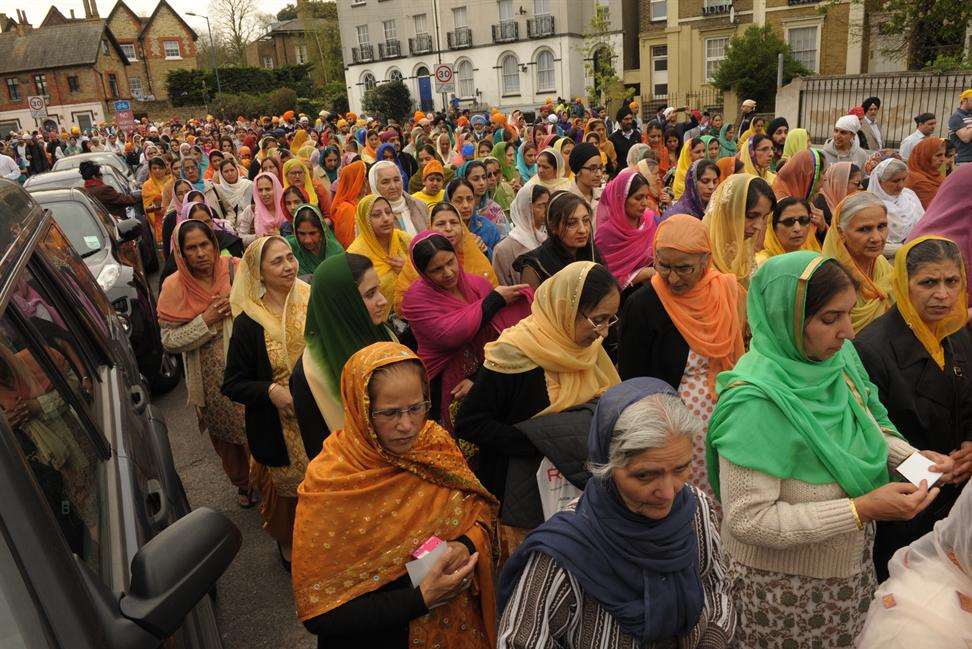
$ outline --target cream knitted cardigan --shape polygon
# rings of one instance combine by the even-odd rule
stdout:
[[[864,556],[870,556],[864,530],[859,530],[847,496],[837,483],[818,485],[792,479],[782,480],[757,471],[741,467],[720,456],[720,483],[724,516],[721,535],[726,554],[733,560],[750,567],[767,571],[817,578],[849,578],[865,569]],[[916,450],[900,437],[884,434],[889,446],[888,466],[890,471]]]

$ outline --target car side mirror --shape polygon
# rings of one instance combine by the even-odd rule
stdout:
[[[222,514],[207,508],[200,508],[179,519],[142,547],[132,559],[130,587],[118,603],[121,614],[162,641],[178,630],[187,615],[205,595],[211,591],[220,577],[236,556],[242,544],[242,535],[233,523]]]
[[[118,233],[120,242],[137,241],[142,234],[142,224],[135,218],[129,217],[115,221]]]

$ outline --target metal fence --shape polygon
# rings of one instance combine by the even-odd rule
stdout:
[[[665,106],[679,107],[686,106],[691,110],[697,108],[703,111],[707,110],[711,112],[722,112],[724,108],[723,94],[716,88],[706,88],[701,90],[682,93],[673,93],[663,96],[643,96],[641,101],[642,109],[642,116],[645,120],[653,118],[658,111]]]
[[[935,114],[938,120],[937,136],[947,136],[947,121],[958,105],[959,96],[963,90],[972,87],[972,72],[937,73],[931,72],[904,72],[898,73],[861,75],[807,77],[803,79],[799,97],[798,126],[808,130],[813,142],[822,143],[832,136],[834,122],[852,107],[861,105],[864,99],[874,96],[881,100],[881,107],[876,121],[881,130],[885,146],[895,147],[916,128],[914,117],[927,111]]]

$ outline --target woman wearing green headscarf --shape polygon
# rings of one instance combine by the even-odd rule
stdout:
[[[362,255],[347,253],[330,257],[319,264],[313,275],[304,332],[306,346],[293,371],[289,382],[296,416],[308,457],[312,459],[320,452],[323,442],[331,431],[340,430],[344,425],[344,413],[340,393],[340,376],[345,363],[354,353],[375,342],[398,340],[385,324],[388,316],[388,302],[379,289],[378,276],[370,259]]]
[[[734,132],[735,126],[731,123],[725,123],[721,129],[718,136],[719,145],[720,145],[719,157],[734,157],[738,152],[738,147],[734,137]]]
[[[319,264],[327,258],[345,251],[337,240],[329,227],[324,224],[320,211],[317,207],[309,204],[302,204],[297,207],[294,214],[293,227],[294,234],[285,237],[291,248],[299,264],[298,275],[303,276],[313,274]]]
[[[706,158],[715,162],[719,157],[720,145],[717,136],[709,135],[704,135],[699,138],[705,144],[705,158]]]
[[[495,144],[491,152],[491,156],[499,161],[502,174],[505,181],[509,183],[519,180],[519,174],[515,165],[516,153],[514,147],[509,143],[504,141]]]
[[[929,504],[939,489],[889,481],[889,472],[915,451],[896,431],[850,340],[855,336],[849,315],[857,299],[854,279],[836,261],[805,250],[771,257],[753,276],[749,289],[747,312],[752,334],[751,348],[730,371],[721,373],[717,381],[718,402],[710,420],[707,441],[707,462],[710,481],[723,506],[722,540],[730,562],[730,582],[737,585],[735,600],[741,615],[738,647],[766,649],[803,646],[851,647],[864,622],[863,615],[877,585],[871,557],[875,520],[909,520]],[[926,450],[925,454],[946,474],[952,470],[952,459]]]

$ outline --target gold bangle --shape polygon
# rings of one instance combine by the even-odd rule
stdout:
[[[861,519],[857,510],[856,505],[853,499],[849,499],[850,507],[856,522],[857,526],[859,530],[864,530],[864,524]]]

